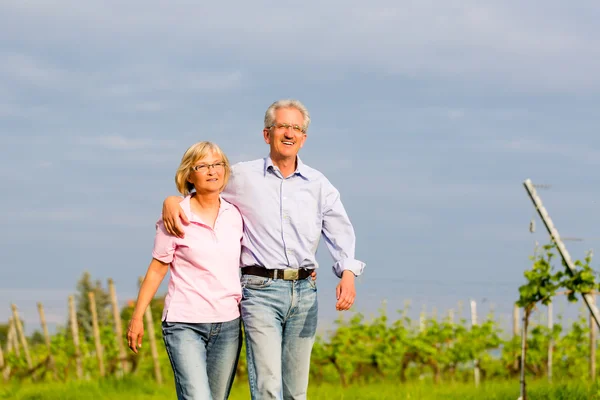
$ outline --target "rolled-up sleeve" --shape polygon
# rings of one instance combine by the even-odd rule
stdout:
[[[342,203],[337,189],[327,181],[324,186],[324,200],[322,234],[325,240],[326,245],[331,255],[335,262],[332,268],[337,277],[341,277],[344,270],[349,270],[357,276],[362,274],[365,267],[365,263],[355,259],[355,235],[353,227]]]
[[[152,254],[152,257],[164,263],[168,264],[172,262],[174,253],[176,246],[176,237],[168,233],[165,228],[162,219],[156,222],[156,232]]]

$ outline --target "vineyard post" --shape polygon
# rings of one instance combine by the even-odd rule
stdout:
[[[454,311],[453,309],[449,309],[448,312],[448,320],[449,324],[454,324]]]
[[[421,312],[420,311],[419,322],[419,328],[420,332],[424,332],[425,331],[426,323],[426,310],[425,312],[426,306],[423,306],[423,308]]]
[[[147,326],[149,341],[150,345],[151,355],[153,359],[154,369],[155,378],[158,384],[162,384],[162,376],[159,361],[156,343],[155,333],[152,314],[151,311],[151,305],[149,304],[145,311],[145,321]],[[140,277],[139,280],[140,288],[144,278]]]
[[[9,328],[7,338],[7,353],[9,353],[14,350],[18,358],[20,358],[20,351],[18,342],[16,338],[16,332],[14,324],[14,320],[11,316],[9,319]]]
[[[547,372],[548,381],[550,382],[552,381],[553,359],[553,348],[554,344],[553,333],[553,304],[551,301],[547,306],[548,320],[547,322],[550,335],[549,339],[548,348]]]
[[[519,400],[527,400],[526,390],[525,371],[525,361],[527,341],[527,333],[528,315],[527,310],[524,310],[523,315],[521,339],[521,352],[520,375],[520,382],[521,384]]]
[[[596,380],[596,331],[597,333],[596,327],[594,323],[593,317],[590,313],[589,320],[589,326],[590,330],[589,334],[590,338],[589,337],[590,353],[590,377],[593,382]],[[595,297],[592,293],[592,298],[595,305]]]
[[[25,357],[29,370],[33,370],[33,365],[25,335],[24,334],[23,327],[21,323],[16,305],[11,304],[13,316],[15,323],[18,336],[24,351]]]
[[[541,199],[537,193],[535,188],[531,180],[527,178],[524,182],[525,188],[537,211],[545,225],[547,230],[556,246],[561,257],[564,263],[567,267],[568,272],[572,275],[576,272],[575,268],[571,258],[564,244],[547,211],[543,205]],[[588,293],[583,293],[582,296],[597,326],[600,326],[600,313],[596,305],[592,300],[592,294]]]
[[[519,318],[520,310],[518,305],[514,303],[513,312],[513,338],[518,337],[519,335]],[[518,354],[517,356],[516,354],[514,362],[513,367],[515,370],[519,368]]]
[[[519,336],[519,316],[520,312],[519,308],[517,304],[514,304],[513,311],[513,337]]]
[[[116,292],[114,282],[112,278],[108,278],[108,283],[114,319],[116,339],[118,347],[118,352],[121,363],[120,363],[123,374],[127,372],[128,366],[125,352],[123,331],[121,318],[119,310]]]
[[[52,354],[51,344],[50,340],[50,336],[48,330],[46,320],[43,306],[41,302],[37,303],[39,313],[46,346],[48,351],[48,364],[47,364],[50,368],[52,372],[54,379],[58,379],[57,378],[56,370]]]
[[[477,325],[477,317],[476,304],[475,300],[471,300],[470,302],[471,312],[471,322],[472,328]],[[479,386],[480,378],[479,361],[476,357],[473,361],[474,369],[474,374],[475,386],[477,387]]]
[[[82,364],[80,344],[78,326],[76,312],[74,301],[74,298],[71,294],[68,299],[70,318],[71,331],[73,339],[75,355],[76,363],[76,370],[77,378],[81,379],[83,375],[83,371]]]
[[[89,291],[88,295],[90,303],[90,309],[92,316],[92,324],[94,339],[95,346],[99,369],[100,376],[104,377],[105,373],[104,366],[102,345],[101,345],[99,328],[98,323],[96,303],[95,299],[95,295],[93,291]]]

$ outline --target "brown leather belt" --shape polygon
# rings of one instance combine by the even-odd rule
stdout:
[[[256,266],[248,266],[242,268],[242,275],[254,275],[269,278],[275,279],[292,280],[301,280],[305,279],[310,276],[313,271],[312,269],[307,269],[303,268],[297,269],[267,269],[267,268],[255,265]]]

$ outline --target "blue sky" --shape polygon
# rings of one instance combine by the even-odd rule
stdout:
[[[356,310],[372,315],[385,299],[391,313],[409,298],[415,310],[437,308],[440,314],[473,297],[485,311],[493,304],[499,316],[507,320],[535,241],[547,240],[539,221],[536,234],[528,233],[528,222],[535,215],[521,183],[527,178],[553,186],[540,194],[562,235],[587,239],[567,244],[574,259],[600,244],[598,205],[600,148],[598,135],[600,92],[599,4],[588,0],[572,5],[559,1],[530,2],[508,1],[354,1],[306,2],[290,5],[267,1],[201,4],[188,1],[54,1],[0,2],[0,186],[0,238],[3,261],[0,295],[0,320],[8,320],[11,301],[18,305],[29,329],[39,326],[35,302],[43,301],[49,322],[64,323],[68,298],[84,270],[104,281],[114,278],[121,302],[136,296],[136,277],[143,275],[149,263],[155,225],[164,197],[176,193],[173,177],[184,149],[201,139],[218,142],[234,162],[262,157],[269,151],[261,138],[263,112],[278,98],[298,98],[308,106],[313,120],[301,157],[308,164],[324,172],[339,190],[357,232],[357,257],[368,264],[359,281]],[[320,248],[319,296],[322,327],[328,326],[335,317],[334,279],[326,249]]]

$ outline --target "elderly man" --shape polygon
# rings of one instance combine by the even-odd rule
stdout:
[[[333,271],[341,279],[336,288],[336,310],[349,310],[355,299],[355,276],[362,274],[365,264],[355,259],[355,237],[354,230],[340,199],[339,193],[323,174],[303,163],[297,155],[306,140],[310,117],[306,107],[298,100],[280,100],[270,105],[265,114],[263,136],[270,149],[269,157],[234,165],[229,183],[222,194],[223,198],[237,206],[241,212],[245,223],[240,264],[242,268],[242,289],[241,311],[246,337],[249,381],[252,399],[305,399],[307,395],[311,351],[315,339],[318,309],[316,282],[310,277],[317,265],[315,256],[321,234],[325,237],[327,247],[334,260]],[[166,228],[174,235],[181,235],[180,220],[187,221],[179,206],[180,198],[172,196],[166,199],[162,210]]]

